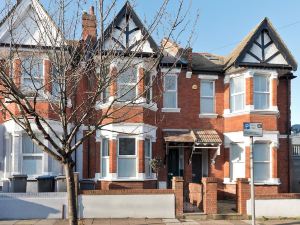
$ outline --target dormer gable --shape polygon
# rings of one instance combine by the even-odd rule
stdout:
[[[158,47],[157,45],[137,15],[128,1],[127,1],[123,7],[105,31],[104,34],[104,50],[110,50],[112,49],[117,51],[128,52],[150,53],[154,53],[158,51]]]
[[[294,58],[276,31],[268,18],[265,18],[254,30],[247,35],[244,39],[237,47],[227,58],[227,62],[226,69],[234,65],[235,67],[242,66],[249,66],[262,67],[269,68],[267,67],[276,68],[289,68],[293,70],[297,70],[297,64]]]
[[[0,22],[0,43],[5,45],[12,43],[13,45],[26,46],[60,46],[62,39],[63,41],[62,35],[52,18],[49,15],[38,0],[18,0],[16,4],[12,8],[5,18]]]

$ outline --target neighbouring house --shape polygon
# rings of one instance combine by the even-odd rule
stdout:
[[[193,52],[192,48],[184,49],[171,41],[164,39],[160,44],[156,43],[128,2],[127,2],[104,32],[104,39],[97,36],[96,18],[92,12],[83,14],[83,41],[91,40],[104,51],[113,48],[121,53],[124,49],[135,49],[138,42],[146,37],[147,42],[140,48],[131,71],[122,74],[122,79],[117,79],[104,93],[105,97],[95,106],[99,113],[108,108],[116,97],[124,96],[124,101],[116,104],[125,104],[145,92],[146,85],[152,87],[133,104],[126,106],[121,113],[138,116],[129,116],[126,122],[110,124],[97,132],[96,138],[92,138],[83,143],[82,150],[77,151],[77,168],[82,178],[96,180],[98,189],[143,188],[162,188],[170,188],[172,176],[183,176],[185,197],[189,196],[190,184],[199,183],[204,176],[217,178],[219,198],[233,198],[236,194],[236,178],[250,178],[250,139],[243,136],[243,122],[263,122],[263,137],[254,138],[254,176],[257,194],[275,194],[281,192],[290,192],[290,153],[289,149],[290,131],[290,98],[291,82],[297,69],[297,63],[268,18],[263,19],[237,46],[228,56],[221,56],[210,53]],[[5,148],[0,152],[1,162],[0,173],[2,180],[13,173],[29,173],[33,176],[40,174],[57,174],[61,171],[47,155],[40,153],[22,132],[13,122],[1,118],[0,143],[4,143]],[[157,175],[151,170],[150,161],[155,158],[161,158],[163,164]],[[152,61],[160,45],[167,46],[158,65],[154,67]],[[108,73],[112,74],[121,69],[124,62],[112,59]],[[0,24],[0,42],[6,43],[5,34],[5,21]],[[40,58],[44,79],[47,75],[46,59]],[[147,81],[138,82],[146,70],[149,77]],[[97,68],[97,51],[95,50],[95,64]],[[24,61],[15,59],[16,66]],[[128,88],[133,90],[128,94],[123,95]],[[18,9],[29,10],[26,6]],[[28,42],[23,45],[25,50]],[[120,30],[127,32],[120,34]],[[26,22],[25,18],[19,19]]]
[[[300,192],[300,168],[300,125],[293,125],[292,128],[291,143],[292,161],[292,165],[291,170],[292,168],[291,179],[291,191],[294,192]]]

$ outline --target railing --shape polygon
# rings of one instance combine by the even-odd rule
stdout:
[[[300,157],[300,145],[294,145],[293,148],[292,155],[295,156]]]

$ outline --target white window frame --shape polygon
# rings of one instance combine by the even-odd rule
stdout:
[[[149,74],[149,85],[146,85],[145,83],[145,97],[146,103],[151,103],[153,99],[153,77],[154,77],[152,72],[151,71],[147,71]],[[148,101],[147,96],[147,88],[149,92],[149,98],[150,98]],[[144,75],[146,71],[144,69]]]
[[[41,173],[37,174],[26,174],[29,177],[36,177],[42,175],[44,170],[44,161],[45,157],[44,156],[44,152],[38,153],[23,153],[23,141],[24,135],[25,135],[29,136],[25,133],[22,133],[21,144],[22,147],[21,152],[22,156],[21,165],[21,172],[25,174],[26,173],[23,170],[23,165],[24,157],[41,157],[42,164]],[[29,138],[31,139],[30,136]],[[34,146],[34,143],[33,144]]]
[[[232,172],[234,167],[233,166],[234,164],[241,163],[243,164],[244,171],[243,172],[243,176],[239,178],[245,178],[246,168],[245,170],[246,160],[246,151],[244,143],[238,142],[234,142],[232,143],[231,143],[229,151],[229,160],[230,178],[231,182],[236,182],[236,178],[233,177],[233,172]],[[233,145],[237,145],[243,149],[243,156],[241,158],[243,159],[240,161],[233,161],[232,158]]]
[[[33,93],[37,90],[26,90],[26,88],[24,86],[25,80],[28,79],[31,81],[29,82],[33,82],[37,81],[41,82],[42,86],[44,86],[45,78],[45,61],[43,58],[37,57],[22,57],[21,60],[21,87],[24,89],[25,93]],[[42,65],[40,77],[35,76],[35,77],[28,75],[30,77],[24,77],[26,73],[25,67],[24,69],[24,64],[22,63],[26,60],[28,60],[34,62],[34,60],[37,60],[42,62],[41,65]],[[32,83],[33,88],[34,86],[34,84]]]
[[[133,69],[136,73],[136,82],[132,82],[128,83],[119,82],[119,77],[122,76],[122,73],[120,73],[118,73],[117,80],[116,79],[117,85],[117,92],[118,100],[121,102],[135,102],[137,100],[138,92],[137,84],[138,84],[139,69],[135,67],[132,68]],[[120,85],[125,86],[125,85],[130,86],[132,86],[131,89],[134,87],[135,91],[135,95],[134,99],[128,100],[121,100],[121,96],[119,91],[120,89]],[[131,69],[131,68],[127,68],[123,73],[125,72],[128,72],[129,69]],[[123,97],[130,92],[127,91],[125,95],[123,95]]]
[[[151,165],[152,153],[152,143],[151,138],[145,138],[145,141],[147,140],[149,141],[150,155],[148,156],[146,156],[146,152],[144,153],[145,163],[145,177],[147,178],[151,178],[152,176],[152,169]],[[149,174],[147,177],[146,171],[146,167],[148,166],[149,168]],[[146,159],[150,160],[149,161],[149,165],[146,164]],[[145,142],[144,143],[145,146]],[[145,147],[144,148],[145,150]]]
[[[237,112],[241,112],[245,110],[246,98],[246,83],[244,75],[240,75],[236,76],[230,77],[230,84],[229,82],[230,88],[230,112],[233,113]],[[242,92],[232,93],[232,86],[231,82],[235,79],[238,79],[236,78],[242,78],[244,86],[244,90]],[[242,107],[243,105],[243,108],[238,110],[234,110],[232,105],[232,97],[238,96],[239,95],[243,95],[243,102],[244,100]]]
[[[137,161],[138,159],[137,155],[138,149],[138,143],[136,137],[132,136],[119,136],[117,140],[117,177],[120,179],[136,179],[138,175],[138,165]],[[119,159],[135,159],[136,168],[135,175],[134,177],[123,177],[119,176]],[[134,139],[135,141],[135,155],[121,155],[119,154],[120,150],[120,144],[119,146],[120,140],[120,139],[124,138],[129,139]]]
[[[180,109],[178,107],[178,74],[174,73],[169,73],[164,75],[163,84],[163,88],[164,92],[163,96],[163,106],[162,111],[165,112],[180,112]],[[167,92],[176,93],[175,98],[176,99],[175,103],[175,107],[166,107],[164,104],[165,95],[164,94]],[[175,77],[175,89],[173,90],[166,90],[165,83],[166,85],[166,77]]]
[[[253,75],[253,104],[254,110],[270,110],[271,106],[271,79],[270,75],[257,73]],[[268,91],[255,91],[255,77],[259,77],[257,76],[264,77],[267,79],[268,79],[268,83],[269,87],[268,86]],[[255,108],[255,94],[263,94],[268,95],[268,107],[266,108]]]
[[[216,107],[215,92],[215,80],[202,79],[204,80],[200,80],[200,115],[215,115],[216,111]],[[202,99],[212,99],[213,103],[213,111],[208,113],[203,113],[201,108],[201,103]],[[202,83],[212,83],[213,87],[213,95],[211,96],[203,96],[201,95]]]
[[[253,152],[255,151],[254,148],[255,150],[255,145],[258,144],[264,144],[268,146],[269,148],[269,160],[267,161],[255,161],[254,156],[253,159],[253,167],[255,167],[255,164],[262,163],[269,164],[269,178],[265,180],[254,180],[254,183],[269,183],[272,177],[272,150],[270,142],[255,142],[253,146]]]
[[[109,168],[110,164],[109,159],[110,150],[109,145],[110,139],[106,138],[102,138],[101,141],[100,151],[100,155],[101,161],[100,160],[101,170],[101,176],[102,178],[106,178],[109,177]],[[103,152],[104,140],[107,140],[108,144],[107,142],[108,152],[108,156],[103,156]],[[104,166],[103,161],[106,160],[107,167],[108,167],[106,172],[106,176],[104,176],[103,171],[103,164]]]

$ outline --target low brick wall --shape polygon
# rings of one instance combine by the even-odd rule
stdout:
[[[168,194],[174,194],[174,190],[170,189],[120,189],[118,190],[85,190],[80,192],[81,195],[138,195],[155,194],[159,195]]]
[[[157,186],[157,181],[155,180],[151,180],[147,181],[98,181],[97,184],[97,189],[103,190],[122,189],[155,189]]]

